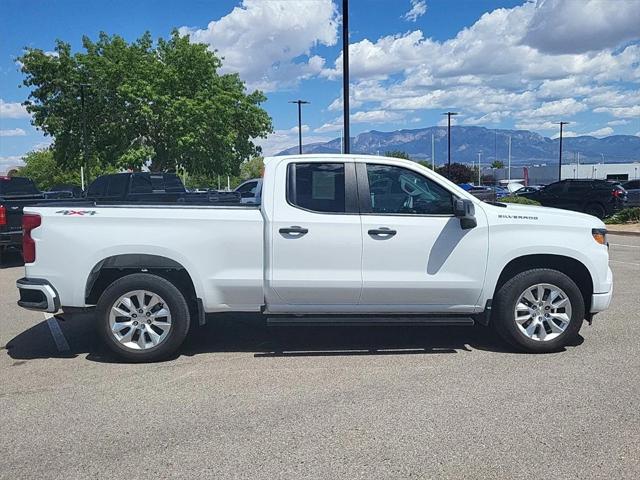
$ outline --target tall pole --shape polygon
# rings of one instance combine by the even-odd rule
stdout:
[[[89,84],[84,83],[80,83],[79,86],[80,90],[81,110],[81,114],[82,128],[81,132],[82,136],[82,143],[83,157],[84,171],[87,176],[87,185],[89,181],[88,157],[86,125],[85,95],[85,89]]]
[[[304,104],[309,104],[310,102],[303,100],[298,99],[298,100],[288,102],[290,103],[297,104],[298,110],[298,125],[299,147],[299,154],[302,154],[302,133],[301,110],[301,106]]]
[[[508,181],[510,184],[511,180],[511,145],[512,139],[511,134],[508,138]]]
[[[562,159],[563,137],[563,126],[568,124],[570,122],[566,122],[562,121],[557,123],[560,125],[559,150],[559,158],[558,177],[558,181],[562,180]]]
[[[350,154],[350,140],[349,117],[349,40],[348,17],[348,0],[343,0],[342,5],[342,30],[343,52],[343,116],[344,138],[344,154]]]
[[[481,185],[481,159],[482,151],[478,152],[478,185]]]
[[[443,113],[443,115],[447,115],[448,123],[448,136],[447,134],[448,140],[448,153],[447,172],[447,176],[450,180],[451,176],[451,121],[451,116],[457,115],[459,113],[455,112],[449,112],[451,111]]]
[[[432,132],[431,139],[431,152],[432,166],[432,170],[436,171],[435,170],[435,150],[434,139],[434,135]]]

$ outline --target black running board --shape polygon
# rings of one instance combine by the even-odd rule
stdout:
[[[266,321],[268,326],[473,326],[475,323],[473,317],[457,316],[365,316],[341,316],[337,315],[325,316],[296,316],[282,315],[280,316],[268,316]]]

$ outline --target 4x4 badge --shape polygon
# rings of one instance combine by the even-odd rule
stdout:
[[[60,210],[55,213],[60,214],[68,216],[78,216],[91,215],[95,215],[97,212],[93,210]]]

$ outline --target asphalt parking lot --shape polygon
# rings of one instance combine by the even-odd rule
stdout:
[[[253,316],[220,317],[191,337],[178,359],[162,363],[141,365],[119,363],[99,344],[88,317],[77,316],[58,323],[63,334],[56,343],[44,314],[17,308],[14,281],[23,274],[17,260],[0,271],[0,436],[0,478],[324,478],[640,478],[640,237],[610,236],[611,264],[615,277],[615,295],[610,309],[582,328],[579,343],[558,354],[526,355],[509,352],[483,328],[402,327],[352,328],[266,328]]]

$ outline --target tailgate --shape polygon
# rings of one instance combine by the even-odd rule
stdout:
[[[23,205],[13,205],[10,203],[5,203],[6,215],[7,223],[2,230],[7,231],[20,231],[22,227],[22,221]]]

